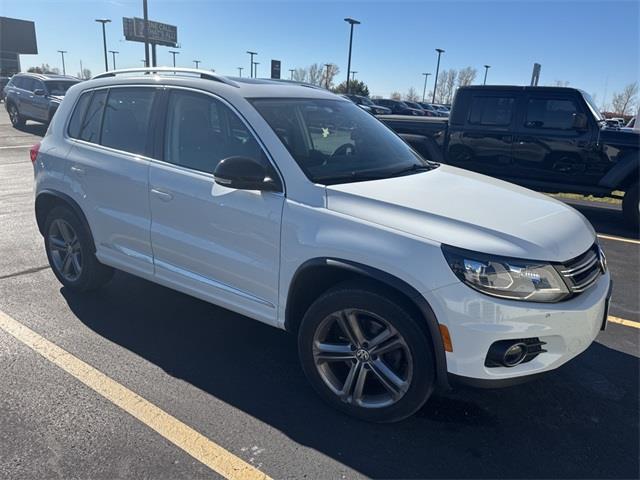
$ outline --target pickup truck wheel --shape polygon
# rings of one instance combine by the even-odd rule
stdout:
[[[17,107],[12,103],[7,107],[11,123],[14,128],[19,128],[24,127],[25,123],[25,119],[21,116]]]
[[[305,374],[314,388],[324,400],[337,409],[364,420],[376,422],[389,422],[398,421],[412,415],[426,402],[433,390],[435,375],[433,350],[430,341],[418,325],[418,319],[383,290],[361,288],[354,282],[335,287],[324,294],[313,303],[305,315],[299,330],[298,340],[299,354]]]
[[[637,230],[640,224],[640,214],[639,191],[639,183],[635,182],[624,194],[622,206],[625,220],[628,225]]]
[[[93,251],[91,238],[83,224],[71,210],[65,207],[56,207],[48,215],[45,224],[44,233],[45,247],[50,266],[58,279],[65,287],[77,291],[88,291],[97,289],[109,281],[113,274],[113,269],[99,263]]]

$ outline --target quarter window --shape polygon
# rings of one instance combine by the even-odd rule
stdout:
[[[469,117],[469,123],[472,124],[488,126],[506,126],[510,125],[512,116],[514,101],[514,97],[474,97],[472,101]]]
[[[575,116],[579,111],[575,102],[569,99],[556,99],[532,98],[528,101],[525,125],[528,128],[534,128],[564,130],[572,130]]]
[[[98,143],[103,112],[107,94],[106,90],[99,90],[94,93],[79,130],[79,134],[78,138],[87,142]]]
[[[70,120],[68,129],[68,133],[70,137],[75,138],[79,138],[83,117],[87,108],[88,103],[91,99],[92,92],[86,92],[80,96]]]
[[[173,91],[170,95],[168,105],[166,138],[165,143],[165,160],[173,164],[208,173],[213,173],[220,160],[233,156],[241,156],[251,158],[268,165],[268,161],[259,145],[245,125],[234,112],[221,102],[209,96],[188,92]]]
[[[115,88],[110,90],[105,110],[102,130],[101,145],[136,154],[145,154],[149,124],[151,119],[151,112],[155,90],[150,88]]]

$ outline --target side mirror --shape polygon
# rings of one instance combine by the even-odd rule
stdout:
[[[39,96],[43,96],[45,95],[45,91],[42,89],[36,89],[33,91],[34,95]]]
[[[573,114],[573,121],[572,128],[576,130],[586,130],[588,127],[588,121],[587,116],[583,113],[577,113]]]
[[[281,191],[280,183],[277,177],[266,169],[264,165],[253,159],[240,156],[233,156],[220,161],[214,171],[214,179],[216,183],[229,188],[244,190],[273,191]]]

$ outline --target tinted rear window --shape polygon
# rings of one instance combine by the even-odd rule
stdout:
[[[469,123],[473,124],[489,126],[507,126],[511,123],[514,101],[514,97],[474,97],[472,101],[469,116]]]
[[[71,117],[68,129],[68,133],[70,137],[75,138],[79,138],[79,136],[83,118],[92,95],[92,92],[87,92],[82,94],[77,103]]]
[[[99,142],[100,130],[102,119],[102,115],[107,94],[107,90],[99,90],[94,93],[80,128],[79,138],[88,142],[97,143]]]
[[[148,130],[155,91],[153,88],[115,88],[110,91],[104,118],[102,131],[101,144],[116,149],[137,154],[145,154]]]
[[[573,128],[575,114],[579,111],[577,105],[572,100],[568,99],[532,98],[528,101],[525,127],[547,129],[570,130]]]

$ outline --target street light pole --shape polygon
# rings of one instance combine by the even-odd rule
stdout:
[[[120,51],[115,51],[109,50],[109,54],[110,52],[112,55],[112,57],[113,69],[116,70],[116,61],[115,57],[119,52]]]
[[[289,69],[290,75],[290,80],[293,80],[293,77],[295,69]]]
[[[435,98],[437,85],[437,81],[439,72],[440,59],[441,55],[445,51],[443,49],[437,48],[436,50],[438,54],[437,67],[434,82],[433,94],[432,99],[432,103],[435,103]]]
[[[242,79],[242,70],[245,68],[241,67],[237,67],[238,69],[240,79],[241,77]]]
[[[108,71],[107,46],[106,41],[106,32],[105,25],[106,23],[110,23],[112,21],[109,19],[96,19],[95,21],[102,24],[103,42],[104,55],[105,71]]]
[[[253,63],[254,67],[254,78],[258,78],[257,68],[260,63],[261,62],[255,62]]]
[[[352,74],[351,81],[352,82],[356,81],[355,80],[355,75],[359,72],[351,70],[351,76]]]
[[[170,51],[168,52],[172,54],[172,62],[174,69],[176,66],[176,55],[180,53],[181,52],[177,51],[173,50],[175,51]]]
[[[425,76],[425,78],[423,90],[422,102],[426,101],[425,100],[426,91],[428,75],[429,76],[432,74],[430,73],[423,73],[421,74]]]
[[[201,62],[200,60],[194,59],[193,61],[195,65],[195,68],[198,69],[199,65]]]
[[[354,26],[362,23],[354,19],[348,17],[343,20],[350,24],[350,38],[349,42],[348,63],[347,79],[346,88],[346,94],[350,93],[350,84],[351,64],[352,46],[353,34],[353,30]]]
[[[484,65],[485,71],[483,85],[487,85],[486,84],[488,69],[492,67],[489,65]]]
[[[253,60],[254,55],[257,55],[257,52],[249,51],[245,52],[250,55],[250,78],[252,78],[254,77],[253,68],[254,63]]]
[[[63,75],[66,75],[65,62],[64,58],[64,54],[68,52],[63,50],[59,50],[57,51],[61,54],[62,60]]]
[[[329,87],[329,75],[331,64],[324,64],[326,68],[326,69],[325,88],[328,89]]]

